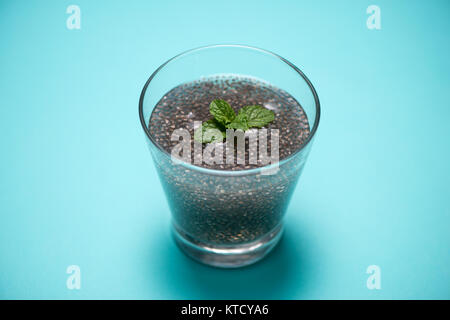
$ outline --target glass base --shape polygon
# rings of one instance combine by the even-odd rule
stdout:
[[[283,226],[280,224],[271,232],[257,241],[239,245],[220,245],[222,246],[208,244],[197,241],[180,230],[174,224],[172,229],[174,238],[177,244],[185,254],[197,261],[207,265],[224,268],[236,268],[246,266],[254,263],[260,260],[268,254],[276,245],[282,236]]]

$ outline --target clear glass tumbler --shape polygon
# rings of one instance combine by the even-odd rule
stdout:
[[[319,123],[320,113],[320,103],[314,87],[305,75],[293,64],[276,54],[257,48],[239,45],[214,45],[190,50],[176,56],[164,63],[150,76],[141,93],[139,104],[140,121],[147,137],[147,141],[172,213],[173,233],[177,244],[187,255],[203,263],[219,267],[240,267],[256,262],[265,256],[277,243],[281,236],[283,228],[283,218],[310,150]],[[311,129],[308,138],[298,150],[277,164],[271,164],[265,167],[236,171],[214,170],[183,162],[173,162],[170,154],[157,144],[149,129],[149,121],[154,108],[162,97],[173,88],[181,84],[213,76],[230,74],[261,79],[276,87],[284,90],[299,102],[306,114]],[[265,174],[275,165],[279,168],[274,174]],[[254,201],[253,194],[261,194],[263,201]]]

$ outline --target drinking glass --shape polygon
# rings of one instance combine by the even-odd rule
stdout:
[[[189,256],[208,265],[231,268],[245,266],[262,259],[279,242],[283,229],[283,218],[300,175],[303,169],[318,127],[320,115],[320,103],[314,87],[305,75],[294,65],[277,54],[262,49],[240,45],[214,45],[194,49],[184,52],[170,59],[153,72],[143,88],[139,103],[140,120],[172,214],[172,227],[174,238],[179,247]],[[311,128],[308,138],[294,153],[275,164],[247,170],[215,170],[180,161],[173,161],[171,156],[153,137],[149,128],[150,118],[153,110],[161,98],[172,89],[181,84],[218,75],[235,75],[243,77],[261,79],[276,87],[284,90],[297,100],[304,110]]]

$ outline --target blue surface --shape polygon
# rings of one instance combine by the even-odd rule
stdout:
[[[448,184],[450,179],[449,36],[450,1],[244,1],[78,1],[0,1],[0,116],[2,153],[0,159],[0,298],[56,298],[60,299],[99,298],[172,299],[199,298],[369,299],[450,298],[450,197]],[[310,157],[287,213],[287,231],[279,247],[264,261],[240,270],[220,270],[196,264],[176,249],[169,232],[170,213],[140,126],[137,110],[139,93],[150,74],[165,60],[186,49],[213,43],[240,43],[265,48],[286,57],[304,71],[316,87],[323,107],[322,119]],[[81,30],[66,29],[66,7],[73,3],[81,7]],[[66,267],[77,264],[81,269],[81,290],[66,289]],[[366,8],[373,3],[381,8],[381,30],[368,30]],[[381,268],[381,290],[368,290],[366,268],[373,263]]]

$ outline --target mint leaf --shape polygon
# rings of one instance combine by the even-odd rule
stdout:
[[[240,109],[237,116],[231,106],[226,101],[219,99],[214,99],[210,105],[210,112],[215,118],[202,123],[201,127],[195,130],[194,135],[194,140],[203,143],[210,143],[223,142],[223,140],[226,136],[225,128],[246,131],[251,128],[257,127],[260,128],[273,121],[275,116],[273,111],[270,110],[261,106],[255,105],[246,106]]]
[[[214,99],[210,104],[210,112],[219,123],[223,125],[226,125],[230,123],[235,119],[236,115],[234,111],[231,107],[226,101],[219,99]]]
[[[246,114],[240,113],[239,113],[233,121],[229,124],[226,127],[230,129],[236,129],[234,130],[240,129],[244,131],[248,130],[250,128],[248,124],[248,120]]]
[[[274,120],[274,112],[261,106],[255,105],[245,106],[239,110],[238,117],[241,115],[245,115],[247,119],[248,128],[255,127],[261,128]]]
[[[226,137],[225,128],[219,123],[214,119],[213,119],[203,122],[201,127],[197,128],[194,132],[194,140],[203,143],[208,143],[223,142],[223,139]]]

